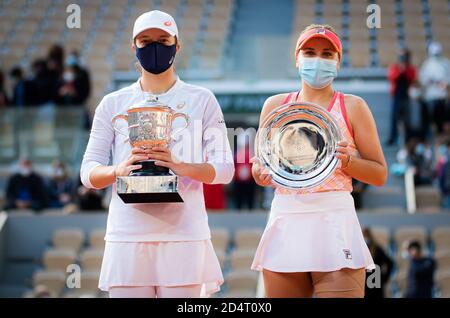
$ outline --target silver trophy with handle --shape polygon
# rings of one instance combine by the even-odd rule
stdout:
[[[126,114],[122,114],[115,116],[112,120],[114,129],[120,134],[127,138],[125,142],[129,142],[132,147],[138,147],[149,148],[157,146],[161,147],[167,146],[174,140],[174,136],[189,126],[189,117],[183,113],[177,113],[169,107],[161,103],[156,99],[150,99],[139,104],[129,107]],[[178,191],[178,177],[170,172],[168,168],[155,165],[155,160],[143,160],[135,163],[142,166],[140,169],[134,170],[127,176],[120,176],[116,178],[116,182],[117,192],[120,198],[126,203],[151,203],[174,202],[184,202]],[[172,124],[174,120],[181,117],[185,120],[185,126],[175,131],[172,130]],[[116,125],[116,120],[125,120],[128,124],[128,134],[122,132]]]

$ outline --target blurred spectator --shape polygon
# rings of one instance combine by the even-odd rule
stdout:
[[[86,188],[81,182],[81,180],[79,179],[77,191],[77,202],[80,210],[85,211],[94,211],[103,210],[102,200],[103,194],[103,190],[98,190]]]
[[[450,120],[450,112],[446,104],[448,99],[448,89],[450,82],[450,61],[442,56],[442,48],[441,44],[437,42],[430,43],[428,50],[428,57],[421,66],[419,77],[420,82],[424,88],[424,99],[427,104],[428,109],[437,128],[438,134],[442,133],[444,121],[445,122]]]
[[[412,241],[408,246],[408,252],[410,259],[410,266],[408,272],[407,285],[405,297],[408,298],[432,298],[433,278],[436,266],[435,261],[431,258],[423,256],[421,244],[417,241]]]
[[[7,180],[6,193],[6,203],[5,210],[12,209],[29,209],[40,210],[46,207],[46,197],[43,178],[40,175],[33,171],[32,162],[27,159],[23,159],[19,165],[19,172],[14,174]]]
[[[51,97],[54,102],[57,97],[57,93],[58,85],[59,81],[62,76],[64,69],[64,63],[65,55],[64,48],[57,44],[55,44],[50,47],[46,58],[46,62],[48,71],[48,77],[49,85],[52,90]]]
[[[5,107],[9,104],[9,100],[6,93],[5,86],[4,87],[5,79],[4,74],[0,69],[0,109]]]
[[[363,194],[367,188],[367,184],[359,181],[355,179],[352,179],[352,182],[353,190],[351,194],[354,200],[356,210],[364,208],[363,207]]]
[[[78,53],[74,51],[67,57],[66,64],[62,77],[59,82],[58,89],[58,96],[57,100],[58,104],[67,105],[80,105],[85,103],[90,94],[90,76],[87,70],[80,65],[79,60]]]
[[[400,119],[401,119],[408,100],[408,92],[410,85],[416,80],[416,69],[411,63],[411,52],[407,49],[403,49],[400,53],[398,62],[390,66],[388,70],[388,78],[390,82],[390,91],[392,98],[391,122],[390,135],[387,144],[392,145],[398,142],[398,126]]]
[[[247,136],[243,135],[237,137],[237,144],[238,148],[235,154],[234,163],[235,161],[235,176],[232,184],[233,190],[233,195],[235,202],[236,209],[240,210],[245,207],[250,210],[254,208],[256,184],[253,179],[251,171],[253,166],[250,162],[250,149]]]
[[[34,92],[33,87],[33,83],[25,78],[22,68],[16,65],[10,72],[10,76],[13,84],[12,88],[13,88],[12,104],[19,107],[23,106],[27,106],[32,104],[32,99]]]
[[[224,189],[224,185],[222,184],[203,184],[205,202],[205,206],[207,210],[213,210],[217,211],[224,210],[226,206],[226,201]]]
[[[431,148],[423,143],[417,138],[410,138],[406,144],[405,147],[400,150],[397,155],[397,159],[400,165],[404,166],[403,172],[408,167],[413,167],[415,170],[414,177],[414,181],[415,185],[427,185],[432,183],[434,175],[433,164],[433,153]]]
[[[363,228],[363,234],[364,238],[372,256],[374,263],[380,267],[380,278],[381,288],[368,288],[367,283],[365,290],[365,298],[385,298],[385,288],[388,282],[393,269],[394,264],[392,260],[386,253],[380,245],[376,242],[370,229],[368,228]],[[367,276],[371,275],[367,272]]]
[[[446,146],[442,145],[439,147],[442,158],[438,162],[437,168],[437,172],[439,180],[439,185],[442,196],[442,207],[446,209],[450,209],[450,162],[448,159],[449,153],[450,141]]]
[[[52,169],[52,175],[49,181],[48,187],[49,195],[49,207],[56,208],[62,208],[68,204],[72,203],[73,199],[74,188],[74,184],[72,180],[69,175],[67,168],[63,162],[59,161],[54,161]]]
[[[33,75],[31,80],[33,89],[32,95],[30,96],[31,104],[34,105],[42,105],[55,100],[56,94],[56,85],[53,79],[47,66],[47,61],[44,59],[36,59],[32,64],[32,73]],[[28,90],[26,95],[29,95]]]
[[[404,112],[405,138],[405,144],[412,138],[416,138],[424,142],[427,138],[427,134],[429,131],[429,117],[428,113],[427,108],[421,97],[421,90],[420,86],[418,82],[414,82],[409,89],[408,93],[409,99],[408,97],[407,107],[405,107]]]

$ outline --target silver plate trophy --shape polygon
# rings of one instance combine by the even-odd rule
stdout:
[[[127,110],[127,114],[122,114],[115,116],[112,120],[114,128],[118,133],[127,137],[125,142],[129,142],[134,147],[141,147],[148,148],[156,146],[167,146],[174,138],[173,136],[186,128],[189,124],[189,117],[183,113],[177,113],[172,109],[154,99],[150,99],[140,104],[134,105]],[[173,202],[184,202],[178,191],[178,177],[170,173],[168,168],[155,165],[155,160],[146,160],[135,163],[142,165],[142,168],[131,172],[129,176],[121,176],[116,178],[117,193],[125,203],[150,203]],[[186,125],[175,132],[172,131],[172,122],[179,117],[185,118]],[[128,135],[117,128],[115,123],[118,119],[122,119],[128,122]]]
[[[335,155],[336,147],[342,136],[338,125],[335,120],[326,109],[314,104],[301,102],[281,105],[268,114],[258,131],[255,142],[255,154],[260,161],[269,171],[275,184],[288,189],[308,189],[323,183],[334,171],[338,165],[338,159]]]

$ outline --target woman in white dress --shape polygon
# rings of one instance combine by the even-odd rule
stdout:
[[[315,103],[327,109],[339,124],[344,138],[339,144],[336,155],[340,160],[340,165],[333,175],[322,184],[311,189],[296,191],[276,187],[269,220],[259,245],[251,268],[263,272],[265,292],[268,297],[364,297],[365,269],[374,269],[374,262],[364,241],[351,195],[353,178],[365,183],[377,186],[383,185],[387,177],[387,167],[381,147],[374,120],[366,102],[361,97],[334,91],[332,83],[337,74],[342,57],[342,47],[341,42],[335,31],[329,25],[310,25],[301,34],[297,42],[295,53],[298,68],[301,79],[301,91],[292,93],[275,95],[267,99],[262,110],[260,122],[276,107],[285,103],[299,101]],[[256,159],[252,170],[255,181],[262,186],[274,186],[270,176]]]
[[[223,280],[221,269],[210,239],[210,232],[203,194],[203,183],[230,183],[234,173],[233,159],[221,110],[214,95],[208,89],[184,83],[176,75],[173,63],[176,55],[180,49],[177,26],[173,18],[164,12],[155,10],[142,14],[135,22],[133,32],[133,46],[141,68],[141,76],[138,81],[127,87],[106,95],[96,109],[92,129],[80,172],[82,181],[86,187],[98,189],[113,186],[107,225],[106,244],[100,277],[99,288],[110,293],[110,297],[206,297],[219,290]],[[112,119],[119,114],[124,114],[129,107],[150,97],[155,98],[160,102],[188,115],[190,120],[186,135],[188,141],[179,139],[168,147],[154,147],[150,149],[133,148],[122,134],[116,133],[115,128],[127,135],[127,122],[118,119],[113,126]],[[115,181],[117,176],[127,176],[131,171],[141,167],[137,162],[148,159],[155,160],[155,164],[168,168],[179,177],[179,191],[184,203],[125,204],[117,195]],[[109,156],[112,149],[112,163],[109,165]]]

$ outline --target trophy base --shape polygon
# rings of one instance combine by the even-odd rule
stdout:
[[[134,164],[140,164],[142,167],[139,169],[133,170],[130,174],[130,176],[159,176],[166,175],[170,176],[169,169],[170,168],[155,165],[155,160],[146,160],[142,161],[139,161]]]
[[[158,176],[135,176],[117,177],[116,181],[117,193],[124,203],[169,203],[184,202],[181,196],[178,192],[178,177],[175,175],[162,175]]]

